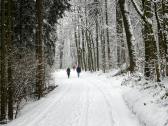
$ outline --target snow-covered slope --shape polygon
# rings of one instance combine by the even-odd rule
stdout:
[[[123,97],[129,107],[136,115],[139,120],[143,126],[168,126],[168,103],[166,94],[167,92],[167,88],[163,85],[167,85],[167,79],[166,82],[159,82],[161,83],[147,81],[143,79],[137,79],[133,77],[131,77],[129,81],[129,78],[128,81],[125,81],[126,86],[126,90],[124,90],[123,95]]]
[[[45,97],[38,101],[30,104],[24,107],[24,108],[21,112],[20,116],[15,120],[5,126],[140,126],[138,121],[134,115],[130,112],[122,97],[122,91],[121,84],[122,78],[112,77],[114,78],[108,79],[103,75],[87,73],[83,72],[80,78],[77,78],[76,72],[72,70],[70,79],[67,79],[66,72],[64,71],[60,71],[53,74],[55,77],[55,84],[60,85],[56,89]]]

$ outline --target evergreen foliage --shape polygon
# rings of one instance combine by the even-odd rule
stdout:
[[[57,20],[63,17],[65,11],[70,9],[69,0],[58,0],[40,1],[41,3],[37,1],[31,0],[1,0],[0,6],[0,11],[1,15],[0,20],[1,21],[0,26],[1,31],[0,36],[1,40],[0,41],[1,45],[0,52],[0,81],[0,123],[5,123],[9,120],[15,119],[20,108],[20,103],[24,100],[26,100],[30,98],[34,99],[42,97],[44,93],[48,86],[46,81],[49,73],[49,68],[48,66],[52,67],[54,62],[56,36],[52,35],[54,31],[56,34],[56,28]]]

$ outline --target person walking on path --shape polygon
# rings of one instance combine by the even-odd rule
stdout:
[[[71,71],[69,67],[68,66],[66,73],[67,71],[68,79],[70,77],[70,73]]]
[[[78,79],[81,71],[81,67],[79,65],[76,69],[78,75]]]
[[[73,70],[77,69],[76,68],[76,65],[73,65]]]

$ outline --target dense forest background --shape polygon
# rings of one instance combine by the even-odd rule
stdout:
[[[71,0],[73,12],[67,12],[65,17],[58,22],[62,25],[58,25],[58,44],[56,48],[57,54],[57,60],[57,68],[71,66],[74,64],[79,64],[83,69],[93,71],[99,70],[108,71],[114,68],[120,68],[124,71],[128,71],[133,72],[137,71],[145,74],[145,78],[152,79],[158,81],[163,77],[167,75],[167,27],[167,23],[168,0],[143,0],[139,1],[133,0],[105,0],[101,1],[97,0],[92,1],[82,0]]]
[[[20,107],[21,102],[26,101],[30,98],[33,99],[40,99],[49,90],[47,81],[50,77],[51,66],[53,65],[55,56],[55,49],[56,35],[54,34],[56,31],[56,24],[58,19],[63,17],[64,11],[70,9],[70,5],[68,0],[49,0],[45,1],[39,0],[1,0],[0,2],[1,6],[0,11],[1,16],[0,21],[1,21],[0,26],[1,31],[0,34],[0,69],[0,119],[1,123],[6,123],[7,120],[11,120],[17,116],[17,113]]]
[[[62,69],[67,67],[71,67],[75,64],[81,66],[84,71],[97,71],[101,70],[105,72],[115,69],[120,69],[119,74],[126,72],[128,72],[132,75],[139,74],[143,75],[145,79],[160,82],[168,75],[168,43],[168,0],[92,0],[49,0],[45,1],[39,0],[1,0],[0,3],[0,18],[0,74],[0,122],[5,123],[9,120],[16,118],[21,103],[26,102],[30,99],[35,99],[37,100],[44,96],[51,88],[49,81],[51,76],[52,70],[58,69]]]

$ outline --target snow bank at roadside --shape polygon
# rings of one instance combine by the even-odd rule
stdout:
[[[127,75],[120,75],[115,77],[119,78],[117,79],[121,79],[125,78],[125,79],[122,84],[123,90],[123,97],[127,105],[130,109],[137,117],[143,126],[168,126],[168,99],[167,101],[168,95],[168,80],[166,80],[160,83],[151,82],[145,81],[147,80],[142,79],[142,75],[139,75],[131,77]],[[104,73],[101,71],[95,73],[99,76],[104,76],[109,79],[112,77],[113,77],[119,73],[120,71],[116,69],[114,70],[112,70],[106,73]]]
[[[123,93],[123,97],[126,102],[128,106],[136,115],[142,124],[144,126],[168,126],[168,103],[166,94],[167,90],[164,84],[152,82],[148,82],[144,80],[136,79],[132,78],[128,81],[125,81],[124,86],[125,89]]]

